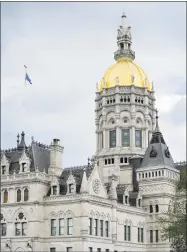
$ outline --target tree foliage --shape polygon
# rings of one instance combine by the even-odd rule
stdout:
[[[187,186],[187,176],[186,167],[185,169],[181,169],[181,176],[180,181],[177,182],[176,187],[177,188],[175,197],[172,203],[169,207],[168,211],[164,216],[159,218],[159,221],[161,225],[162,229],[162,231],[161,229],[163,239],[169,239],[171,243],[171,246],[174,252],[186,252],[187,250],[187,231],[186,233],[187,225],[187,204],[186,200]]]

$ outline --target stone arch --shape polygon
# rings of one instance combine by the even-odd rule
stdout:
[[[65,214],[63,211],[59,211],[57,215],[59,218],[64,218]]]
[[[110,214],[107,214],[106,218],[108,221],[112,221],[111,220]]]
[[[100,216],[100,215],[98,211],[95,213],[96,218],[98,218],[99,220]]]
[[[145,124],[144,123],[141,117],[139,116],[137,117],[136,118],[136,125],[137,127],[141,127]]]
[[[75,215],[74,214],[71,210],[68,210],[66,213],[66,218],[74,218]]]
[[[26,218],[29,223],[29,216],[27,212],[22,208],[21,207],[17,209],[14,213],[12,217],[12,222],[14,222],[18,214],[22,212]]]
[[[132,122],[131,121],[131,115],[130,111],[126,110],[122,110],[124,111],[121,111],[120,116],[121,121],[122,119],[122,123],[124,123],[124,119],[127,118],[129,122],[128,123]]]
[[[107,118],[107,124],[109,124],[111,120],[114,120],[115,122],[115,113],[113,112],[108,112],[106,116]]]
[[[23,248],[19,247],[14,251],[17,252],[24,252],[25,250]]]
[[[57,214],[53,211],[49,214],[49,219],[56,219],[57,218]]]
[[[128,222],[131,227],[133,226],[133,224],[132,220],[128,220],[130,221]]]
[[[94,213],[91,209],[91,212],[89,214],[90,218],[94,218]]]
[[[100,216],[100,219],[104,220],[106,217],[104,213],[102,212]]]

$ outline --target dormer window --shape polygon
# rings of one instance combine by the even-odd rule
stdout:
[[[52,189],[53,187],[53,195],[57,195],[57,186],[53,186]]]
[[[6,173],[6,166],[4,164],[2,167],[2,175],[5,175]]]
[[[22,172],[25,172],[26,170],[26,163],[22,163]]]
[[[67,193],[69,194],[76,193],[76,182],[74,176],[73,177],[72,173],[71,171],[68,179],[67,182]]]
[[[69,193],[73,193],[73,188],[74,190],[73,184],[69,184]]]

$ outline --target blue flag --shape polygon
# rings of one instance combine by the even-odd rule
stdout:
[[[32,82],[30,78],[26,72],[25,80],[29,82],[31,85],[32,83]]]

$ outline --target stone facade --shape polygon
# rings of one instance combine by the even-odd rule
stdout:
[[[1,251],[21,252],[26,251],[47,251],[51,252],[60,251],[69,252],[74,251],[107,252],[111,251],[128,252],[170,252],[170,245],[168,240],[162,240],[157,218],[166,211],[175,194],[175,182],[180,179],[180,172],[173,160],[158,125],[158,118],[155,106],[155,97],[154,90],[133,85],[134,79],[132,79],[132,85],[119,85],[117,78],[115,87],[108,88],[104,85],[101,91],[97,91],[95,101],[96,107],[95,111],[96,137],[96,152],[91,161],[87,165],[67,168],[63,168],[62,160],[63,148],[58,139],[54,139],[49,146],[35,142],[33,138],[31,143],[28,147],[25,142],[24,132],[18,138],[16,148],[1,151]],[[118,50],[115,54],[116,60],[127,59],[134,60],[135,54],[131,49],[131,35],[130,28],[123,30],[124,18],[123,14],[122,23],[117,37]],[[126,48],[120,48],[122,42]],[[142,135],[136,135],[136,131]]]

